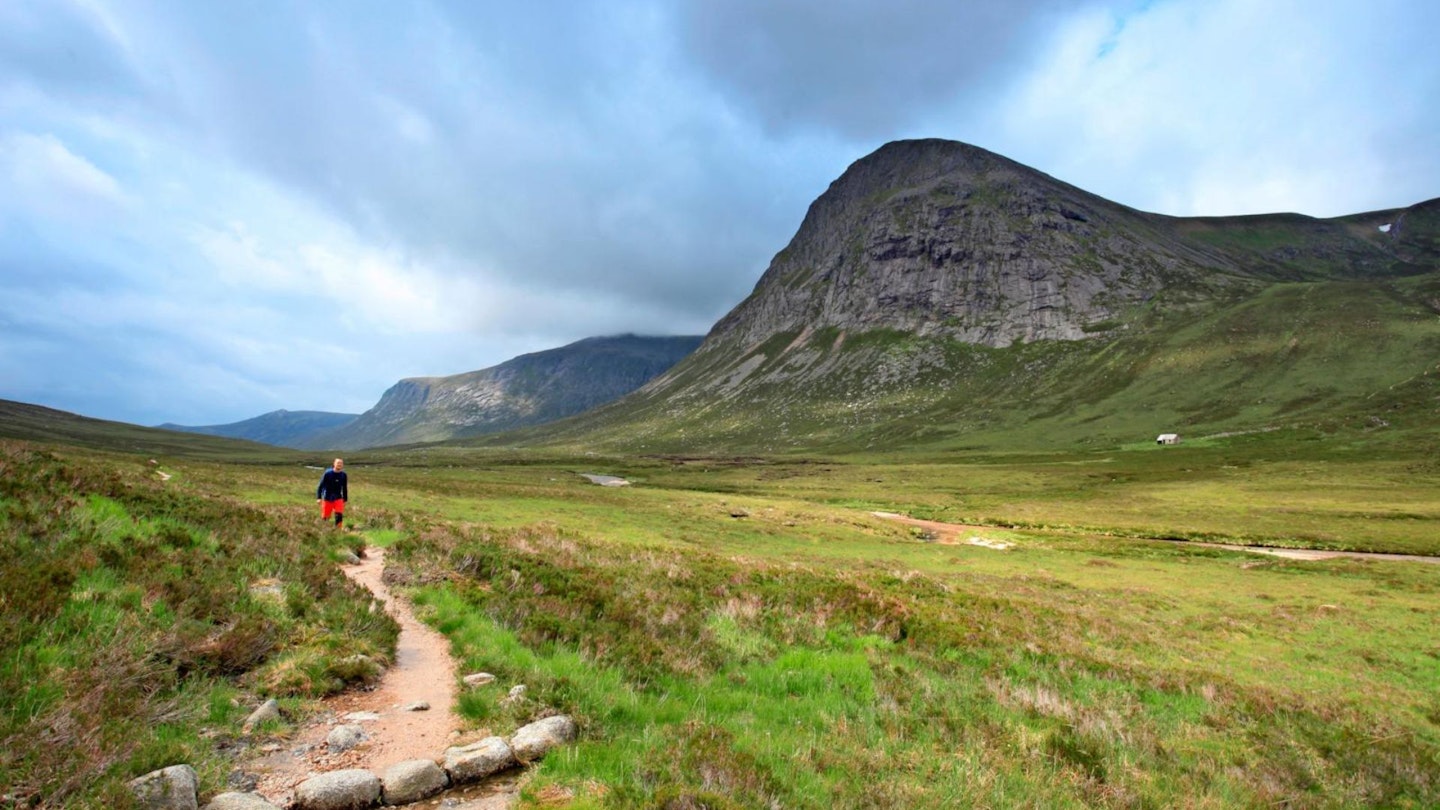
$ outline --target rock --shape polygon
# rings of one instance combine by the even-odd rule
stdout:
[[[300,783],[295,789],[294,810],[362,810],[378,803],[381,795],[381,780],[371,772],[361,769],[348,769],[322,774]]]
[[[517,684],[510,689],[506,697],[502,698],[499,702],[503,705],[510,705],[524,700],[527,687],[522,684]]]
[[[264,723],[282,720],[278,702],[274,699],[269,699],[251,713],[242,726],[242,733],[250,734],[255,727]]]
[[[366,711],[352,712],[345,715],[342,719],[353,722],[372,722],[380,720],[381,716],[378,713]]]
[[[231,771],[226,782],[227,786],[231,788],[233,792],[252,792],[258,787],[259,781],[258,775],[241,770]]]
[[[217,795],[208,803],[204,805],[203,810],[281,810],[276,806],[257,793],[228,792]]]
[[[346,565],[358,565],[362,563],[361,558],[348,548],[344,548],[339,550],[338,554],[341,564]]]
[[[416,802],[439,793],[449,786],[449,778],[444,770],[432,760],[419,759],[401,762],[391,766],[381,776],[383,803],[387,805],[401,805]]]
[[[416,701],[399,707],[401,711],[412,712],[428,711],[431,707],[427,701]]]
[[[137,798],[138,806],[147,810],[198,810],[198,776],[190,765],[176,765],[152,772],[131,781],[128,786]]]
[[[510,740],[510,747],[519,762],[528,762],[541,757],[552,748],[574,740],[577,734],[576,724],[570,716],[559,715],[546,718],[527,725],[517,730]]]
[[[484,672],[480,672],[464,676],[462,680],[465,685],[469,687],[476,687],[489,684],[495,681],[496,677],[492,674]]]
[[[736,507],[729,510],[730,517],[737,519],[749,518],[750,513],[745,509]]]
[[[472,744],[446,749],[444,756],[444,769],[456,785],[478,781],[490,775],[518,764],[509,744],[502,737],[490,737]]]
[[[346,751],[369,739],[363,728],[357,724],[339,725],[330,731],[326,740],[329,752],[336,753]]]

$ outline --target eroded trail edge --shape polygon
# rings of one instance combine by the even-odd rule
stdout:
[[[258,792],[270,799],[286,798],[298,783],[321,772],[358,767],[378,773],[394,764],[408,760],[431,758],[455,743],[462,722],[455,710],[457,687],[456,667],[450,656],[447,639],[418,620],[409,602],[392,594],[383,581],[385,549],[371,547],[358,565],[344,566],[345,575],[370,590],[400,626],[395,660],[372,690],[354,690],[323,700],[323,710],[298,732],[294,740],[251,765],[260,775]],[[330,752],[325,742],[329,731],[341,723],[357,723],[365,730],[366,742],[344,752]]]
[[[396,762],[432,756],[451,744],[461,725],[455,710],[457,687],[456,667],[449,654],[449,644],[445,637],[417,619],[408,600],[393,596],[383,581],[385,551],[380,548],[369,548],[360,564],[344,567],[345,574],[374,593],[401,627],[395,661],[373,691],[341,695],[326,702],[340,716],[356,712],[379,713],[379,720],[361,722],[372,741],[360,751],[362,758],[356,766],[379,772]],[[406,710],[422,703],[430,707],[424,710]]]

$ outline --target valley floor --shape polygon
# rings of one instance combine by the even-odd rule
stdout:
[[[414,601],[417,615],[445,636],[461,672],[485,671],[530,688],[522,703],[462,691],[455,703],[466,731],[517,726],[546,711],[564,711],[581,722],[581,741],[547,760],[521,780],[521,806],[614,807],[1257,807],[1434,806],[1440,802],[1440,651],[1435,640],[1440,568],[1425,563],[1341,557],[1300,561],[1230,549],[1235,545],[1430,555],[1440,552],[1440,475],[1426,459],[1268,458],[1232,446],[1099,455],[1000,456],[959,460],[561,458],[434,448],[350,457],[354,540],[385,548],[390,583]],[[149,499],[182,498],[186,511],[254,509],[279,526],[314,526],[311,473],[301,460],[247,464],[164,460],[156,472],[118,456],[92,462]],[[235,685],[257,695],[294,681],[261,661]],[[296,594],[343,593],[292,572],[279,577]],[[191,722],[194,732],[239,721],[215,712]],[[595,486],[582,474],[623,476],[629,487]],[[69,599],[101,600],[93,574]],[[219,764],[204,772],[212,791],[224,778]],[[152,763],[115,764],[114,779]],[[926,523],[912,526],[873,512],[900,514]],[[245,563],[239,577],[255,577],[267,566]],[[345,613],[303,609],[318,621]],[[295,638],[341,638],[308,629]],[[90,464],[62,452],[61,465]]]

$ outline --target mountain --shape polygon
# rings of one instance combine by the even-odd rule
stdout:
[[[283,447],[300,448],[308,447],[319,436],[344,427],[355,420],[358,415],[317,411],[288,411],[282,409],[236,423],[207,426],[186,426],[169,423],[159,425],[160,429],[242,439]]]
[[[453,376],[403,379],[386,391],[375,406],[347,425],[313,438],[308,446],[347,449],[435,441],[479,435],[540,424],[581,413],[630,393],[677,363],[701,343],[701,336],[648,337],[628,335],[589,338],[555,349],[523,355],[487,369]]]
[[[1161,432],[1225,432],[1326,418],[1359,418],[1388,402],[1434,424],[1426,398],[1435,387],[1434,357],[1440,357],[1440,199],[1405,208],[1321,220],[1296,214],[1182,218],[1146,213],[1111,202],[983,149],[946,140],[892,142],[855,163],[812,204],[795,236],[776,256],[750,295],[718,323],[690,357],[634,394],[578,419],[552,425],[535,440],[636,450],[687,452],[763,452],[794,447],[837,450],[975,446],[1038,447],[1069,443],[1137,441]]]

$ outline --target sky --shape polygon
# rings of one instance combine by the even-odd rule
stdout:
[[[572,0],[294,0],[0,0],[0,397],[136,424],[224,424],[278,409],[364,412],[399,378],[459,374],[598,334],[702,334],[748,294],[817,196],[854,161],[896,138],[936,137],[977,144],[1125,205],[1177,216],[1287,211],[1323,217],[1403,206],[1440,196],[1440,4],[1431,0]]]

